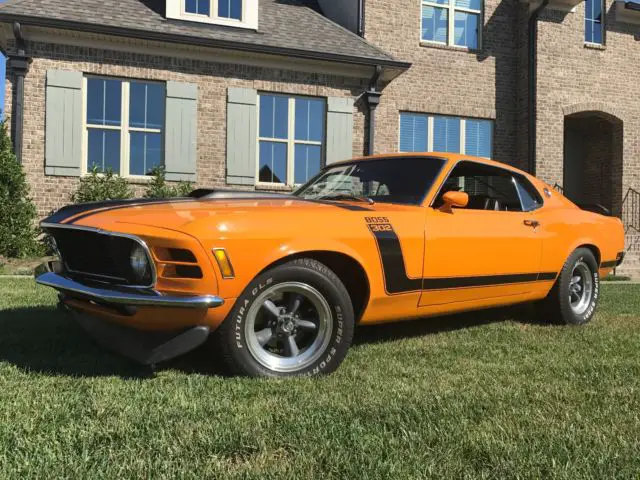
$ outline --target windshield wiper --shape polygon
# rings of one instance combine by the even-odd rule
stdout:
[[[369,197],[365,196],[361,196],[352,194],[348,194],[340,193],[341,194],[336,194],[324,196],[317,198],[319,200],[330,200],[328,201],[337,200],[351,200],[363,202],[370,204],[368,205],[372,205],[375,203],[373,199]]]

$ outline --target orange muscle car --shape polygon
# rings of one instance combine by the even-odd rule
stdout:
[[[512,167],[488,160],[453,154],[430,153],[375,156],[331,164],[292,194],[197,190],[188,198],[163,201],[142,200],[106,202],[65,207],[44,220],[41,227],[54,239],[60,258],[37,275],[37,282],[59,290],[61,302],[98,341],[143,363],[152,364],[180,355],[210,340],[234,373],[255,376],[311,375],[331,372],[343,361],[352,339],[355,324],[370,324],[453,313],[535,300],[544,318],[579,325],[591,320],[599,298],[599,279],[623,261],[624,229],[619,219],[580,208],[539,180]]]

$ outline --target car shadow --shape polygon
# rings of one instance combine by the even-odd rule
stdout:
[[[226,377],[230,376],[216,350],[200,348],[180,358],[161,364],[154,370],[107,351],[96,344],[73,320],[67,312],[56,308],[35,307],[0,311],[0,362],[6,362],[26,372],[47,375],[82,377],[116,376],[125,379],[139,379],[153,378],[157,371],[176,370],[191,374]],[[354,345],[378,343],[472,327],[509,320],[525,323],[537,323],[528,306],[520,306],[404,322],[357,327],[354,338]]]
[[[521,324],[538,325],[546,325],[547,323],[536,316],[531,304],[522,304],[513,306],[497,308],[425,318],[421,318],[400,322],[371,325],[361,325],[356,328],[353,343],[355,345],[379,343],[436,334],[449,331],[471,328],[489,324],[507,321],[513,321]]]

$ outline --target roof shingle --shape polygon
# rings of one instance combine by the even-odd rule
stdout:
[[[83,24],[88,29],[96,29],[133,33],[143,37],[145,33],[154,37],[179,38],[181,42],[188,43],[192,38],[194,44],[209,44],[216,46],[250,50],[254,49],[269,53],[292,51],[308,52],[330,57],[360,59],[362,63],[390,65],[403,67],[405,65],[363,39],[326,18],[309,5],[309,0],[259,0],[259,26],[258,31],[168,19],[164,16],[165,0],[7,0],[0,8],[0,21],[19,21],[41,25],[82,29]]]

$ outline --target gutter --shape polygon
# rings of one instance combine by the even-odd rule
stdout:
[[[549,3],[549,0],[544,0],[531,14],[528,21],[528,45],[529,49],[528,56],[528,153],[528,166],[527,171],[534,176],[536,172],[537,130],[537,116],[536,112],[537,98],[537,30],[539,15]]]
[[[8,55],[7,65],[15,79],[13,114],[11,117],[13,144],[14,150],[18,163],[22,164],[24,117],[24,85],[25,77],[29,70],[31,59],[26,56],[25,47],[25,42],[20,23],[14,21],[13,26],[13,32],[16,43],[17,53]]]
[[[364,38],[364,0],[358,0],[357,21],[358,22],[357,27],[357,33],[359,36]]]
[[[369,87],[365,94],[369,114],[368,119],[368,130],[369,130],[367,150],[366,155],[373,155],[375,150],[375,140],[376,118],[376,109],[379,104],[382,93],[377,90],[377,86],[379,79],[383,72],[382,66],[377,65],[370,81]]]
[[[0,13],[0,22],[20,22],[26,25],[48,28],[65,29],[69,30],[162,42],[224,49],[248,52],[268,54],[322,61],[332,61],[355,65],[372,66],[378,65],[405,70],[410,69],[411,63],[388,59],[355,56],[323,52],[316,52],[298,49],[216,39],[203,38],[189,35],[173,34],[145,30],[94,24],[50,18],[41,18],[14,14]]]

